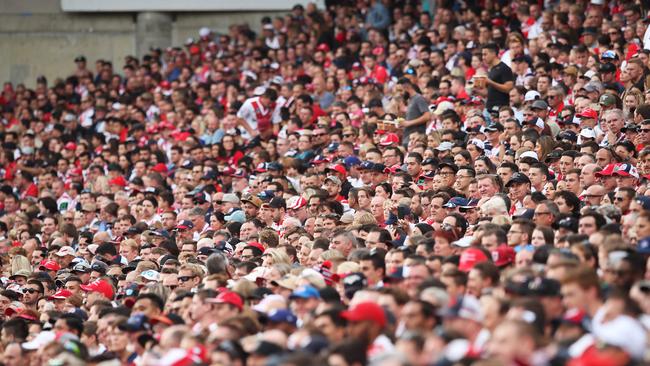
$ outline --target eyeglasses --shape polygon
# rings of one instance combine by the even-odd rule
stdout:
[[[354,137],[356,136],[353,134],[343,134],[344,139],[345,138]]]
[[[592,194],[588,194],[584,196],[587,198],[593,198],[602,197],[603,195]]]
[[[186,282],[196,277],[197,276],[179,276],[178,279],[181,282]]]
[[[213,203],[211,204],[216,204],[220,205],[223,204],[223,201],[219,200],[215,200],[211,202]]]
[[[549,212],[534,212],[534,216],[539,216],[552,214]]]
[[[650,129],[643,129],[643,128],[639,130],[641,133],[646,133],[650,132]]]

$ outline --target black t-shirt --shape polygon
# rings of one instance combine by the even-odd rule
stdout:
[[[489,70],[488,77],[491,80],[500,84],[515,80],[511,69],[505,63],[501,62]],[[489,111],[493,106],[505,106],[509,105],[509,92],[501,92],[492,86],[488,86],[488,91],[486,103],[486,107]]]

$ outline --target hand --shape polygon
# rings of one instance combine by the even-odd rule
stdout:
[[[397,221],[400,228],[402,228],[403,231],[409,235],[411,234],[411,231],[409,222],[403,219]]]

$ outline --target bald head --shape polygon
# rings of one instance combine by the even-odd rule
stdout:
[[[589,163],[584,166],[581,171],[580,178],[581,187],[585,188],[589,187],[596,183],[596,178],[595,173],[602,170],[597,164],[593,163]]]
[[[606,193],[605,187],[599,184],[593,184],[587,188],[586,191],[585,197],[589,205],[600,205],[601,201],[603,197]]]

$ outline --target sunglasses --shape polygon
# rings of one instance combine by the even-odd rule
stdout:
[[[23,294],[28,294],[26,293],[32,294],[37,293],[40,291],[31,288],[27,288],[22,290]]]
[[[181,282],[186,282],[194,278],[196,276],[179,276],[178,279]]]

